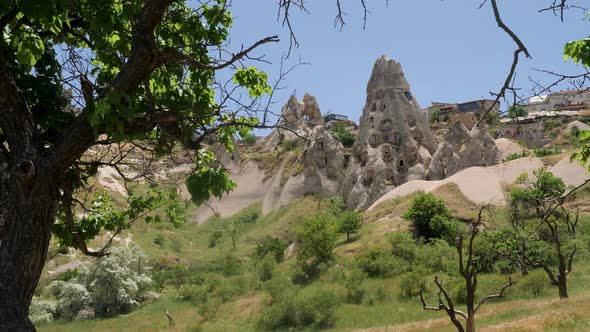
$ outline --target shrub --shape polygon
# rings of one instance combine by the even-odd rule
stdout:
[[[549,286],[548,278],[544,271],[538,270],[532,270],[528,275],[524,277],[519,281],[518,286],[524,293],[529,294],[536,297],[542,294],[545,289]]]
[[[283,273],[275,273],[272,278],[264,283],[263,288],[265,290],[270,294],[274,302],[280,301],[284,295],[290,297],[295,288],[293,284],[289,278]]]
[[[452,247],[444,240],[440,239],[436,239],[431,242],[417,246],[415,258],[414,262],[408,261],[414,266],[419,265],[431,271],[454,271],[456,268],[456,250]]]
[[[178,299],[182,301],[189,302],[193,304],[198,304],[206,302],[209,296],[209,290],[203,285],[185,284],[179,287],[178,294]]]
[[[344,124],[335,124],[335,125],[331,127],[328,131],[335,139],[339,141],[346,147],[350,147],[354,144],[355,140],[355,135],[349,132]]]
[[[259,261],[270,254],[275,258],[277,262],[282,262],[284,258],[285,252],[288,246],[286,242],[280,239],[276,238],[266,235],[263,240],[257,243],[257,247],[255,252],[255,256]]]
[[[163,248],[165,242],[165,238],[163,234],[162,233],[158,233],[155,237],[153,241],[154,245],[155,244],[161,248]]]
[[[317,328],[324,328],[333,325],[335,318],[335,312],[340,304],[338,297],[331,291],[324,288],[311,287],[300,290],[295,296],[283,296],[280,301],[274,302],[263,309],[258,325],[262,329],[272,330],[281,329],[310,327]]]
[[[344,198],[340,196],[333,196],[329,198],[328,197],[327,203],[328,201],[328,206],[327,210],[334,216],[338,216],[340,213],[344,212],[346,208],[346,204]]]
[[[56,281],[50,284],[50,290],[57,300],[57,313],[59,317],[67,320],[91,318],[95,316],[100,317],[109,317],[128,312],[137,306],[139,302],[149,297],[152,280],[148,275],[149,268],[146,264],[146,257],[135,247],[112,247],[110,255],[98,259],[94,262],[83,263],[79,269],[77,276],[66,282],[62,281]]]
[[[56,313],[57,307],[55,303],[51,301],[47,301],[41,300],[37,297],[33,297],[29,310],[29,318],[35,326],[40,326],[51,322],[54,318],[54,314]]]
[[[302,290],[298,293],[295,299],[294,309],[298,326],[313,326],[319,328],[323,328],[331,326],[335,321],[335,311],[340,304],[339,300],[335,293],[328,289],[316,287],[310,287]]]
[[[259,209],[255,208],[248,208],[243,211],[237,215],[235,217],[236,222],[241,223],[255,223],[258,219],[260,217],[260,213]]]
[[[534,149],[533,152],[534,156],[538,157],[542,157],[550,155],[558,154],[562,153],[560,149]]]
[[[260,281],[266,281],[272,278],[273,274],[273,271],[277,264],[276,258],[271,255],[268,255],[264,258],[263,258],[257,266],[258,274]]]
[[[357,257],[356,262],[357,266],[370,277],[386,277],[400,274],[409,270],[410,266],[404,260],[397,259],[387,252],[375,250],[367,250],[369,251],[364,251]]]
[[[182,242],[178,239],[173,239],[172,241],[171,239],[170,247],[174,252],[179,253],[182,251]]]
[[[440,110],[438,109],[434,109],[429,112],[429,122],[432,123],[439,122],[440,118],[439,120],[440,114]]]
[[[405,219],[413,223],[416,238],[421,237],[426,239],[439,238],[445,234],[440,233],[440,230],[445,228],[433,227],[438,221],[450,219],[450,213],[444,201],[435,197],[432,193],[419,192],[413,200],[411,206],[402,216]]]
[[[357,234],[362,225],[362,221],[361,216],[358,212],[352,211],[345,211],[340,214],[337,220],[338,226],[338,231],[341,233],[346,234],[347,238],[347,241],[350,241],[350,234]]]
[[[74,320],[81,311],[92,307],[92,297],[90,293],[84,285],[76,283],[59,281],[54,281],[50,286],[51,292],[57,299],[57,304],[55,312],[59,318],[67,320]]]
[[[507,156],[503,161],[504,162],[510,161],[526,157],[527,157],[531,154],[527,151],[523,151],[519,153],[513,153]]]
[[[253,133],[249,133],[242,137],[243,142],[247,145],[250,146],[256,145],[257,139],[256,135],[252,134]]]
[[[346,277],[345,282],[345,287],[347,291],[347,301],[350,303],[358,304],[362,302],[365,294],[365,291],[362,286],[366,278],[366,274],[362,271],[356,269],[351,271],[351,273]]]
[[[391,246],[391,251],[393,255],[404,260],[409,261],[414,261],[416,254],[417,249],[417,245],[409,233],[402,231],[398,232],[395,232],[388,235],[388,241]]]
[[[220,270],[223,275],[227,277],[231,276],[238,275],[242,272],[241,269],[241,263],[239,259],[233,255],[229,253],[224,256],[224,257],[220,267]]]
[[[224,233],[220,230],[216,230],[212,232],[209,238],[209,245],[208,243],[209,248],[212,248],[216,246],[218,242],[221,238],[223,234]]]
[[[425,279],[426,275],[426,271],[417,269],[413,271],[407,272],[402,275],[400,279],[400,286],[401,296],[405,298],[409,298],[417,296],[422,293],[426,290],[426,284]]]
[[[451,284],[450,290],[451,296],[454,302],[460,304],[465,304],[467,300],[467,292],[465,283],[464,279],[460,278],[459,278],[454,281]]]
[[[319,216],[305,220],[302,226],[297,231],[297,240],[299,244],[299,252],[297,258],[299,262],[306,262],[310,260],[315,264],[326,262],[332,259],[332,252],[335,246],[337,237],[333,221],[324,215],[319,215]]]

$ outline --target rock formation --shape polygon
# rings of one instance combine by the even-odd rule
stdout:
[[[388,191],[409,180],[424,178],[432,156],[436,149],[436,142],[418,104],[411,93],[400,64],[384,56],[376,61],[372,74],[367,86],[367,98],[360,121],[360,130],[353,148],[353,154],[343,186],[343,193],[349,209],[364,209]]]
[[[494,141],[485,128],[475,127],[469,131],[461,122],[456,122],[452,126],[445,138],[444,142],[440,143],[431,161],[428,174],[428,179],[433,180],[440,180],[452,175],[464,169],[475,166],[491,166],[497,164],[500,160],[501,154]]]
[[[286,205],[305,194],[311,194],[316,193],[328,196],[339,194],[340,186],[344,177],[344,147],[325,130],[323,117],[315,97],[306,93],[301,102],[297,101],[296,97],[292,96],[282,110],[282,117],[279,128],[274,129],[264,143],[264,150],[274,150],[283,140],[298,141],[305,146],[303,152],[293,165],[293,159],[286,157],[270,181],[271,185],[263,201],[262,212],[266,213]],[[287,168],[300,166],[303,162],[303,172],[294,174]]]
[[[303,155],[303,162],[304,188],[305,194],[319,194],[323,196],[331,196],[339,193],[345,176],[345,157],[344,148],[342,144],[332,136],[324,131],[324,127],[321,126],[317,133],[316,138],[307,142]]]
[[[278,128],[275,128],[263,142],[264,146],[264,150],[268,151],[276,148],[279,144],[285,140],[290,141],[309,137],[313,132],[316,127],[324,125],[324,119],[320,111],[319,105],[314,97],[306,93],[301,101],[297,100],[296,96],[291,96],[287,103],[283,107],[281,111],[281,117]]]

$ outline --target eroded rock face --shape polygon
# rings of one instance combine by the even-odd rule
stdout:
[[[304,190],[306,194],[319,194],[323,196],[332,196],[339,193],[345,176],[345,157],[344,148],[341,143],[325,131],[322,125],[317,131],[314,139],[307,142],[303,153],[304,177]]]
[[[494,140],[488,133],[485,127],[483,128],[475,127],[469,131],[461,122],[455,122],[446,136],[444,142],[440,143],[433,157],[429,167],[428,179],[433,180],[439,180],[452,175],[464,169],[475,166],[491,166],[497,164],[500,160],[500,152]]]
[[[275,128],[263,141],[264,149],[268,151],[276,148],[281,142],[286,141],[300,140],[308,137],[313,134],[314,129],[319,126],[324,126],[324,119],[321,113],[320,108],[315,98],[306,92],[301,102],[297,100],[296,96],[291,96],[289,100],[283,107],[281,113],[281,118],[279,124],[279,128]]]
[[[360,127],[343,187],[343,195],[347,200],[347,208],[352,209],[365,209],[385,193],[408,180],[423,179],[431,161],[431,155],[436,149],[435,140],[417,102],[411,93],[400,64],[384,56],[376,61],[367,88],[367,98],[360,121]]]

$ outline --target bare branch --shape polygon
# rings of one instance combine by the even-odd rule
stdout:
[[[508,283],[502,286],[500,292],[499,292],[495,294],[489,295],[481,299],[477,305],[475,306],[474,311],[477,311],[481,305],[482,305],[488,300],[496,298],[501,298],[504,296],[504,292],[510,287],[514,286],[516,283],[510,278],[509,277]]]
[[[494,109],[499,102],[501,98],[505,97],[506,93],[510,88],[510,85],[514,77],[519,60],[520,53],[524,53],[527,58],[531,57],[528,50],[520,39],[503,21],[500,15],[497,3],[497,0],[490,0],[493,9],[495,20],[499,28],[503,30],[514,41],[518,48],[514,51],[513,60],[509,72],[504,83],[499,92],[495,95],[495,99],[491,106],[487,109],[475,125],[477,127],[481,125],[486,119],[491,110]]]

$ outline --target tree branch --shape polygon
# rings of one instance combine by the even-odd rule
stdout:
[[[502,286],[500,292],[499,292],[495,294],[489,295],[481,299],[477,305],[475,306],[474,311],[476,311],[477,313],[478,308],[482,305],[488,300],[496,298],[502,298],[506,289],[516,284],[510,277],[508,283]]]
[[[510,84],[514,77],[519,60],[520,53],[524,53],[527,58],[531,57],[528,50],[520,39],[503,21],[500,15],[497,3],[497,0],[490,0],[493,9],[495,20],[499,28],[503,30],[514,41],[518,48],[514,52],[513,59],[510,70],[502,87],[499,93],[497,93],[494,101],[490,107],[483,114],[475,125],[476,127],[480,126],[482,122],[486,120],[487,116],[498,104],[501,98],[505,97],[506,91],[510,89]]]

